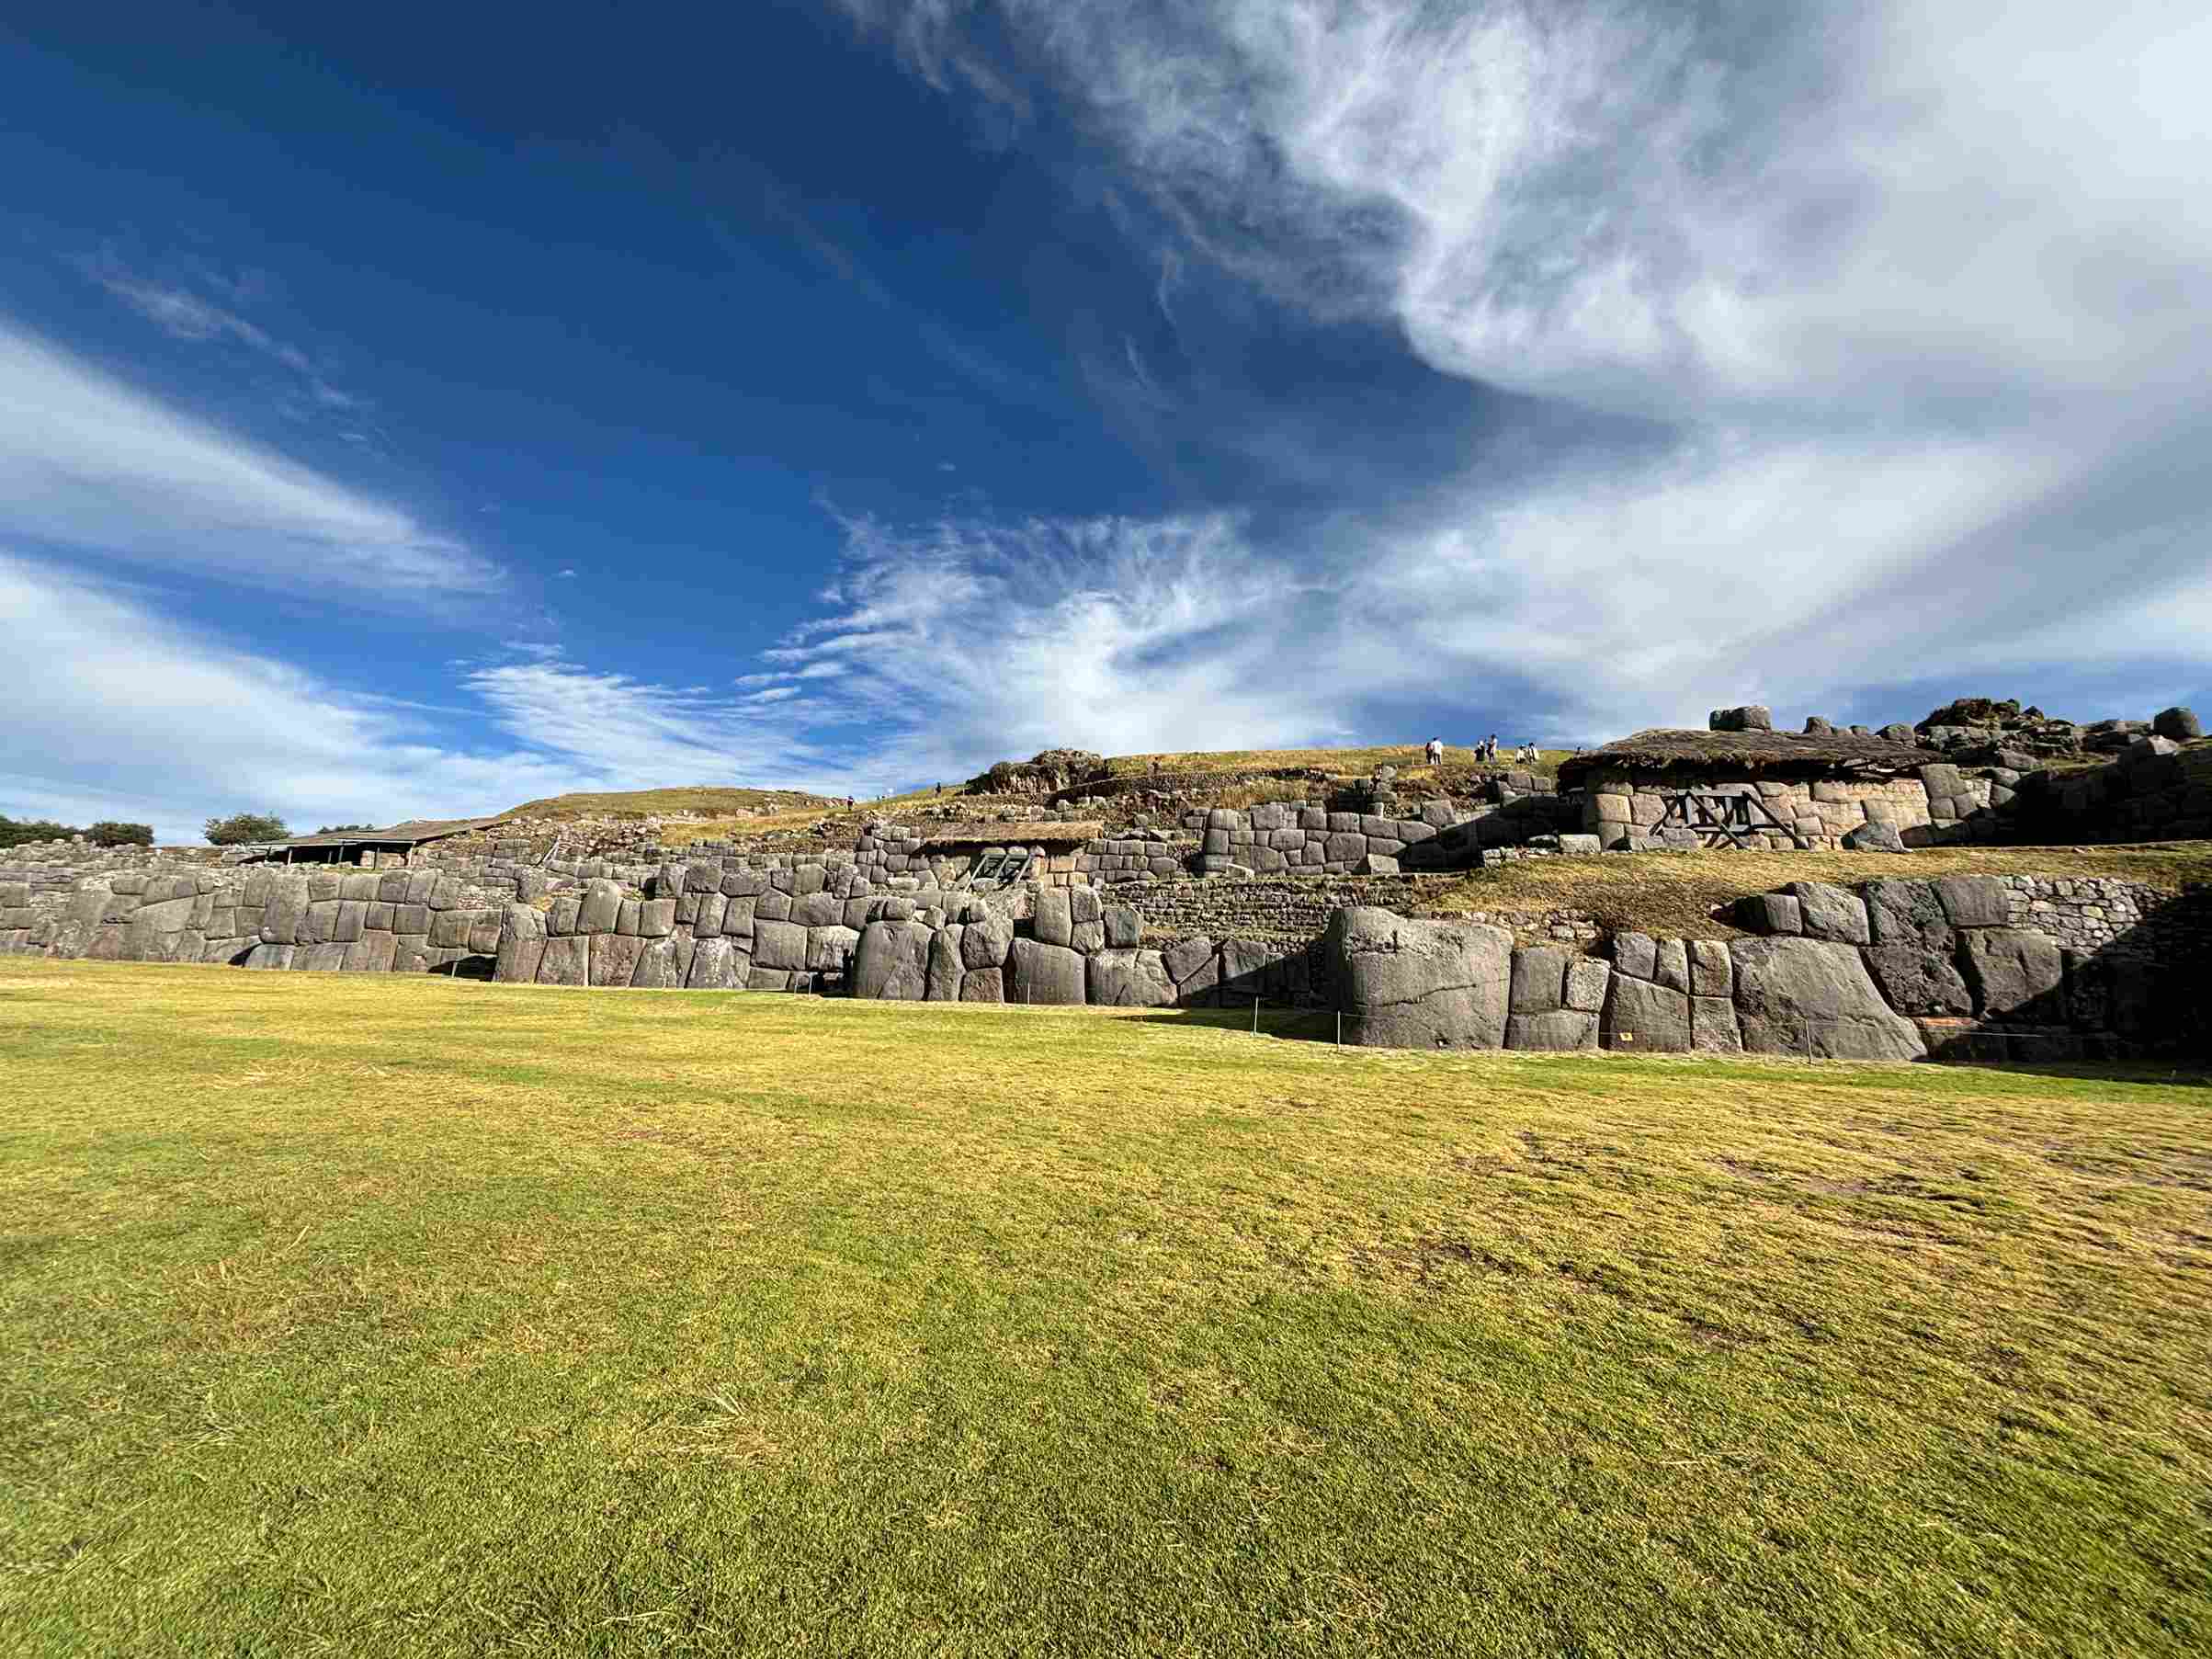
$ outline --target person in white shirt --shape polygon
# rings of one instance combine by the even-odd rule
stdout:
[[[1430,767],[1440,767],[1443,761],[1444,746],[1440,738],[1434,737],[1427,743],[1425,751],[1427,763]]]

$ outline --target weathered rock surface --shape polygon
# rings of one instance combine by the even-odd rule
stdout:
[[[1922,1058],[1925,1050],[1918,1030],[1882,1002],[1858,950],[1844,944],[1802,938],[1776,937],[1735,940],[1730,946],[1738,1016],[1744,1047],[1748,1051],[1843,1059],[1902,1060]]]
[[[1351,908],[1333,914],[1326,942],[1347,1041],[1366,1046],[1496,1049],[1503,1046],[1512,974],[1512,936],[1505,930],[1481,924],[1405,920],[1378,909]]]
[[[1007,966],[1007,1001],[1028,1006],[1083,1005],[1086,1000],[1086,974],[1083,958],[1071,948],[1037,939],[1015,939]]]

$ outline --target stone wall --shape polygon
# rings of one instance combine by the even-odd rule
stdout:
[[[1560,946],[1516,947],[1505,929],[1473,922],[1412,922],[1378,909],[1346,909],[1333,919],[1319,978],[1333,986],[1348,1041],[1375,1046],[1785,1054],[1811,1058],[2042,1062],[2212,1051],[2212,1025],[2204,988],[2212,979],[2212,893],[2172,898],[2118,881],[1979,876],[1875,881],[1855,891],[1808,881],[1741,901],[1730,919],[1753,937],[1726,941],[1666,939],[1617,932],[1600,959]]]
[[[1330,914],[1351,904],[1414,909],[1455,881],[1450,876],[1308,876],[1300,874],[1235,879],[1206,878],[1144,882],[1112,889],[1112,898],[1137,910],[1148,937],[1205,934],[1314,940],[1325,931]]]
[[[1322,805],[1257,805],[1241,812],[1229,807],[1184,813],[1184,827],[1202,837],[1197,867],[1204,872],[1247,869],[1260,875],[1347,876],[1351,874],[1396,874],[1397,869],[1472,869],[1485,845],[1505,845],[1558,830],[1560,812],[1573,812],[1555,796],[1533,794],[1472,810],[1435,800],[1389,815],[1378,812],[1334,812]]]
[[[2102,844],[2212,837],[2212,744],[2197,744],[2184,748],[2162,738],[2138,738],[2117,760],[2096,767],[2026,773],[2002,820],[2002,839],[2030,844]]]
[[[435,871],[285,873],[235,869],[115,874],[81,884],[57,903],[40,903],[25,883],[0,883],[0,952],[113,960],[226,963],[255,968],[381,972],[449,971],[480,957],[486,966],[497,942],[499,912],[474,903],[471,891]]]
[[[1838,846],[1844,835],[1870,822],[1891,824],[1901,832],[1931,823],[1929,793],[1917,778],[1846,781],[1809,780],[1751,780],[1676,771],[1652,772],[1609,769],[1589,774],[1582,796],[1582,826],[1607,850],[1702,844],[1694,833],[1685,830],[1660,831],[1670,797],[1688,790],[1715,795],[1756,797],[1787,830],[1758,836],[1750,844],[1777,849],[1798,846],[1798,836],[1821,847]]]

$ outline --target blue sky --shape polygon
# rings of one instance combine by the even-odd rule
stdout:
[[[557,790],[721,782],[878,792],[1064,743],[1116,751],[1482,736],[1586,743],[1741,700],[1877,722],[1985,690],[2088,718],[2212,699],[2208,431],[2212,26],[2196,5],[1415,5],[1407,0],[864,0],[734,7],[680,25],[615,8],[228,7],[172,4],[0,26],[0,812],[147,820],[181,840],[210,812],[273,808],[298,824],[488,811]]]

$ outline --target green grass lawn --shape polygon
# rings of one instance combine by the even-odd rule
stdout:
[[[1191,1017],[886,1005],[0,960],[0,1652],[15,1653],[2191,1653],[2212,1650],[2212,1096],[2202,1076],[1344,1051]]]

